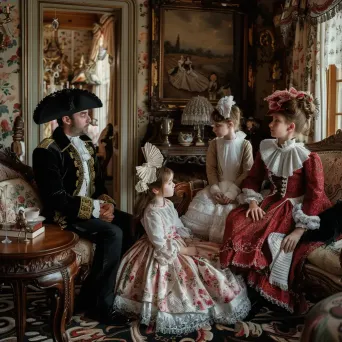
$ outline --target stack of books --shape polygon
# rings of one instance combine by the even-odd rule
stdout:
[[[20,238],[23,238],[25,235],[25,231],[20,229],[16,223],[10,224],[1,224],[0,222],[0,236],[5,237],[7,233],[7,237],[12,237],[17,238],[19,235],[19,231],[20,233]],[[33,239],[37,236],[45,232],[45,227],[42,222],[39,222],[32,227],[32,232],[28,232],[26,236],[27,236],[28,239]]]

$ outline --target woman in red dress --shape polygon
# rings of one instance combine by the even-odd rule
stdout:
[[[306,149],[302,143],[296,143],[295,136],[308,130],[310,120],[318,109],[311,94],[290,88],[290,90],[277,91],[265,99],[269,104],[269,113],[273,118],[270,128],[273,139],[263,140],[253,166],[243,184],[239,202],[245,204],[232,211],[227,218],[224,238],[220,256],[222,266],[227,267],[233,265],[247,277],[248,284],[256,289],[266,299],[292,312],[296,309],[303,312],[307,309],[305,300],[299,293],[299,277],[303,262],[310,251],[317,247],[321,243],[298,243],[303,234],[308,230],[318,229],[320,225],[319,214],[332,205],[324,193],[324,175],[321,161],[318,155]],[[269,184],[269,190],[264,190],[265,184]]]

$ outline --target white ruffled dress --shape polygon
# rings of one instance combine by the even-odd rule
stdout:
[[[195,236],[205,240],[222,243],[223,236],[225,228],[225,222],[228,215],[233,209],[237,207],[236,197],[240,194],[241,190],[235,183],[240,166],[240,162],[242,158],[244,138],[246,134],[242,132],[237,132],[235,140],[227,140],[223,138],[217,138],[216,142],[218,161],[218,166],[222,171],[222,175],[219,176],[219,183],[207,187],[196,195],[190,204],[187,213],[181,217],[183,224],[191,230]],[[228,197],[234,201],[227,205],[218,204],[213,200],[213,195],[218,192],[222,192]]]

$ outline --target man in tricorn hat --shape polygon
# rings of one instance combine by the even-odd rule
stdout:
[[[55,130],[50,138],[44,139],[33,152],[33,167],[35,178],[43,203],[43,215],[47,218],[47,222],[53,222],[68,230],[74,231],[80,236],[97,244],[92,268],[82,287],[75,308],[91,314],[104,323],[110,323],[114,318],[116,322],[119,317],[113,316],[112,305],[113,305],[115,280],[121,256],[123,235],[127,235],[131,222],[131,215],[114,209],[115,204],[113,199],[108,196],[100,170],[94,146],[86,133],[91,120],[88,114],[88,109],[102,107],[102,102],[97,96],[85,90],[75,89],[64,89],[45,97],[36,108],[33,116],[35,123],[42,124],[57,119],[59,125]]]

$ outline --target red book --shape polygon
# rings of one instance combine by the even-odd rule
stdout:
[[[11,231],[19,231],[20,229],[20,228],[17,223],[9,224],[4,225],[0,223],[0,229],[6,231],[4,230]],[[36,224],[32,227],[32,233],[38,230],[43,226],[43,222],[40,222]]]

